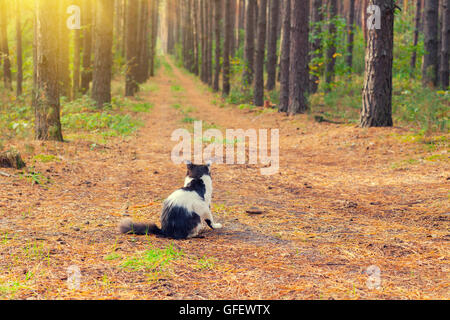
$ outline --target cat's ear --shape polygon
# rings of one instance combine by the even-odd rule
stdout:
[[[193,165],[191,161],[189,160],[185,160],[185,165],[186,163],[187,168],[192,168]]]
[[[212,162],[213,161],[210,160],[206,161],[206,165],[209,169],[211,167],[212,163]]]

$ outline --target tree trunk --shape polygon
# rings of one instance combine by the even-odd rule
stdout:
[[[323,19],[322,0],[313,0],[312,5],[313,5],[312,12],[312,25],[313,41],[311,44],[311,58],[316,59],[320,58],[322,54],[322,47],[320,34],[322,30],[321,29],[321,22]],[[318,70],[316,73],[310,75],[310,80],[309,87],[311,93],[316,93],[318,88],[319,81]],[[318,66],[314,66],[319,70]]]
[[[52,0],[37,0],[36,5],[37,10],[36,15],[35,35],[37,36],[36,43],[36,88],[34,88],[35,126],[35,138],[38,140],[50,140],[63,141],[60,119],[60,107],[58,77],[58,49],[59,45],[58,36],[59,22],[58,15],[54,14],[59,11],[59,3]]]
[[[410,68],[410,77],[414,77],[415,73],[417,56],[417,47],[419,36],[421,17],[421,0],[416,0],[416,4],[415,23],[414,37],[413,44],[413,49],[411,57]]]
[[[66,19],[67,15],[66,11],[69,4],[69,0],[60,0],[58,12],[60,16],[59,23],[59,28],[56,34],[59,38],[59,60],[59,68],[58,73],[60,77],[59,79],[60,91],[60,95],[65,97],[71,100],[71,85],[70,70],[69,45],[70,31],[66,25]]]
[[[264,58],[265,54],[266,34],[267,12],[267,0],[260,0],[258,22],[257,46],[256,47],[255,70],[254,98],[254,105],[259,106],[263,106],[264,102]]]
[[[276,80],[276,68],[278,59],[277,56],[278,25],[279,14],[280,8],[280,0],[270,0],[270,10],[269,31],[268,38],[267,61],[267,81],[266,86],[267,90],[271,91],[275,88]]]
[[[75,29],[74,31],[73,29],[74,50],[73,67],[72,90],[72,96],[75,100],[80,91],[80,71],[81,55],[82,47],[81,34],[81,30],[79,29]],[[80,0],[73,2],[77,5],[81,5]]]
[[[16,30],[17,52],[17,74],[16,95],[19,96],[22,94],[23,70],[23,64],[22,41],[22,36],[21,13],[21,0],[16,0]]]
[[[82,4],[83,12],[82,16],[83,24],[83,51],[82,60],[81,81],[80,90],[82,94],[86,94],[89,90],[90,83],[92,80],[92,41],[93,15],[93,8],[91,0],[83,0]]]
[[[224,37],[223,60],[223,81],[222,92],[224,96],[228,96],[230,92],[231,88],[230,81],[230,51],[232,38],[231,19],[233,18],[230,6],[232,0],[224,0],[225,8],[225,21],[224,26],[225,32]]]
[[[94,39],[94,63],[93,72],[92,95],[93,100],[96,101],[97,107],[102,108],[104,104],[107,104],[111,102],[111,88],[112,66],[113,27],[114,4],[112,0],[97,0],[95,3],[96,9]]]
[[[11,66],[9,54],[9,50],[7,34],[7,29],[8,23],[7,16],[7,0],[0,0],[0,59],[3,58],[3,67],[4,85],[7,90],[12,90],[12,81]]]
[[[245,31],[245,37],[244,60],[243,85],[244,88],[247,88],[251,86],[253,82],[254,70],[255,44],[255,8],[257,5],[257,0],[248,0],[246,12]]]
[[[207,57],[206,44],[207,41],[206,36],[206,32],[207,27],[206,22],[206,1],[208,0],[200,0],[200,14],[201,36],[200,35],[201,42],[201,69],[200,78],[203,83],[207,82],[207,62],[206,55]]]
[[[207,14],[208,18],[207,39],[207,73],[208,85],[212,86],[212,80],[213,82],[212,73],[212,64],[213,36],[213,4],[210,0],[206,3],[208,4],[207,9],[208,9]]]
[[[394,0],[370,0],[370,4],[379,6],[381,10],[381,29],[374,29],[368,30],[368,37],[365,61],[365,74],[363,90],[363,98],[360,122],[360,127],[373,127],[392,126],[392,75],[393,53],[394,25],[394,18],[395,4]]]
[[[329,18],[330,22],[328,28],[330,39],[329,44],[327,50],[327,60],[325,76],[326,87],[326,91],[331,91],[331,84],[334,80],[335,69],[336,59],[336,42],[338,41],[336,35],[336,26],[332,19],[335,19],[337,16],[337,0],[329,0]]]
[[[442,13],[443,17],[442,22],[442,34],[441,38],[442,43],[441,50],[441,61],[440,66],[441,68],[440,73],[441,87],[443,90],[447,90],[449,86],[449,61],[450,39],[450,0],[443,0],[442,7]]]
[[[425,51],[422,68],[422,79],[423,85],[430,85],[436,86],[438,82],[438,65],[439,61],[438,48],[438,40],[439,0],[426,0],[424,10],[425,11],[424,28],[424,39]]]
[[[215,69],[213,85],[213,91],[219,91],[219,82],[221,67],[220,61],[221,53],[221,32],[220,32],[222,24],[221,20],[222,4],[222,0],[214,0],[215,24],[215,46],[216,44],[215,53]]]
[[[245,18],[245,9],[246,7],[245,0],[239,0],[239,5],[238,28],[238,48],[241,48],[244,44],[244,38]]]
[[[231,35],[230,44],[230,53],[231,57],[234,57],[236,52],[236,25],[236,0],[230,0],[231,19],[230,20]]]
[[[138,77],[137,75],[139,71],[138,43],[138,0],[128,0],[127,7],[127,15],[126,56],[127,63],[126,72],[126,79],[125,96],[133,96],[138,90]]]
[[[349,74],[353,73],[352,72],[353,58],[354,39],[355,7],[355,0],[350,0],[349,3],[348,25],[348,43],[347,50],[346,63],[349,69]]]
[[[80,69],[81,41],[81,32],[79,29],[75,29],[74,32],[74,50],[73,71],[72,96],[75,100],[80,90]]]
[[[278,108],[279,112],[287,112],[289,104],[289,80],[290,74],[289,70],[290,66],[290,46],[291,18],[291,1],[289,0],[284,2],[283,23],[283,34],[282,38],[281,59],[281,64],[280,68],[281,72],[280,77],[280,100]]]
[[[288,113],[291,115],[298,113],[304,113],[308,108],[306,96],[309,87],[308,52],[309,47],[308,42],[309,6],[309,1],[297,0],[291,0],[291,33],[290,37],[291,41],[290,54],[289,102]]]
[[[150,63],[150,76],[154,77],[155,73],[155,61],[156,53],[157,37],[159,21],[159,0],[154,0],[152,3],[153,8],[152,9],[151,25],[152,27],[151,31],[152,35],[151,40]]]

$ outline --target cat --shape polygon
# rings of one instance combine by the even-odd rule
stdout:
[[[131,219],[127,219],[121,222],[119,229],[121,233],[141,235],[153,234],[165,237],[177,239],[186,239],[198,236],[203,227],[203,220],[212,229],[220,229],[223,225],[214,222],[212,214],[210,210],[212,193],[212,181],[210,171],[211,164],[210,162],[205,165],[197,165],[187,162],[187,174],[185,178],[184,187],[175,191],[164,201],[162,212],[160,219],[161,223],[161,229],[154,224],[134,223]]]

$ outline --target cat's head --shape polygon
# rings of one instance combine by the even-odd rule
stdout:
[[[187,176],[193,179],[199,179],[206,175],[210,176],[211,174],[210,172],[211,162],[208,162],[204,165],[198,165],[194,164],[189,161],[186,162],[187,168]]]

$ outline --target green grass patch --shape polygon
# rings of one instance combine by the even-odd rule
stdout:
[[[40,155],[35,155],[32,160],[43,163],[58,162],[62,160],[57,156],[53,155],[38,154]]]
[[[136,103],[131,106],[131,111],[136,112],[140,112],[147,113],[151,111],[154,107],[154,105],[150,103]]]
[[[218,261],[216,258],[209,257],[203,256],[197,260],[197,262],[194,266],[195,269],[202,270],[211,270],[215,268]]]
[[[121,265],[122,268],[134,271],[143,271],[160,272],[165,270],[169,266],[172,261],[177,259],[184,255],[183,251],[178,249],[172,244],[163,249],[157,248],[151,248],[139,253],[134,256],[127,259]]]
[[[174,92],[183,92],[184,90],[185,89],[181,86],[177,84],[173,84],[175,85],[171,85],[171,91]]]

